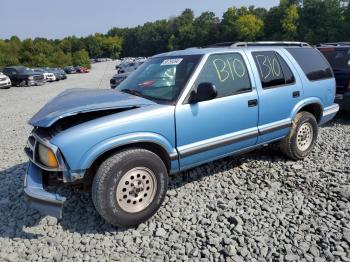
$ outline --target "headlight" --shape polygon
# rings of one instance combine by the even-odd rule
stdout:
[[[33,76],[29,76],[28,79],[29,80],[34,80],[34,77]]]
[[[58,166],[58,162],[56,158],[54,152],[53,154],[52,150],[41,144],[39,144],[38,149],[38,154],[40,162],[46,166],[52,168],[57,168]]]

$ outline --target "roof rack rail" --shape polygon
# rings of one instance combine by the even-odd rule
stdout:
[[[321,43],[316,45],[317,47],[328,46],[350,46],[350,42],[335,42],[333,43]]]
[[[223,47],[229,47],[236,43],[237,42],[221,42],[219,43],[212,44],[202,47],[204,48],[208,48]]]
[[[239,42],[235,43],[230,46],[232,48],[237,47],[241,47],[258,46],[296,46],[303,47],[307,47],[311,46],[307,43],[303,42],[297,42],[279,41],[261,41],[257,42]]]

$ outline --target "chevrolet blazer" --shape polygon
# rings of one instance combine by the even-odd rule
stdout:
[[[73,89],[65,91],[52,100],[30,119],[29,123],[34,127],[25,149],[30,160],[25,178],[24,191],[32,206],[47,215],[61,217],[65,197],[47,190],[48,186],[70,186],[91,190],[93,202],[99,214],[109,223],[129,226],[139,224],[147,220],[160,208],[167,191],[168,176],[229,155],[238,154],[272,143],[277,143],[284,154],[294,160],[300,160],[308,156],[313,149],[317,140],[319,126],[331,120],[340,108],[335,102],[335,79],[327,60],[315,49],[303,43],[246,43],[226,46],[222,44],[208,48],[194,48],[157,55],[148,60],[114,90]]]

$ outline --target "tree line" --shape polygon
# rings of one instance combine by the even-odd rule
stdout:
[[[213,12],[207,11],[196,17],[191,9],[184,10],[179,16],[147,23],[141,26],[130,28],[113,28],[105,34],[98,34],[82,37],[71,36],[60,40],[51,40],[43,38],[27,39],[21,41],[18,37],[14,36],[6,40],[0,40],[0,66],[20,64],[31,66],[56,66],[77,65],[90,66],[89,58],[109,57],[113,58],[133,56],[151,56],[158,53],[191,47],[201,47],[220,42],[249,41],[303,41],[313,44],[325,42],[342,41],[350,40],[350,11],[349,0],[281,0],[279,5],[268,9],[251,6],[238,8],[234,7],[229,7],[220,19]]]

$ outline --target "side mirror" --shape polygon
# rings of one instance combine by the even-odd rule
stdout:
[[[200,102],[205,101],[211,100],[217,97],[217,90],[214,84],[210,83],[202,83],[198,85],[197,90],[197,91],[194,90],[192,91],[189,99],[189,103],[191,104]]]

